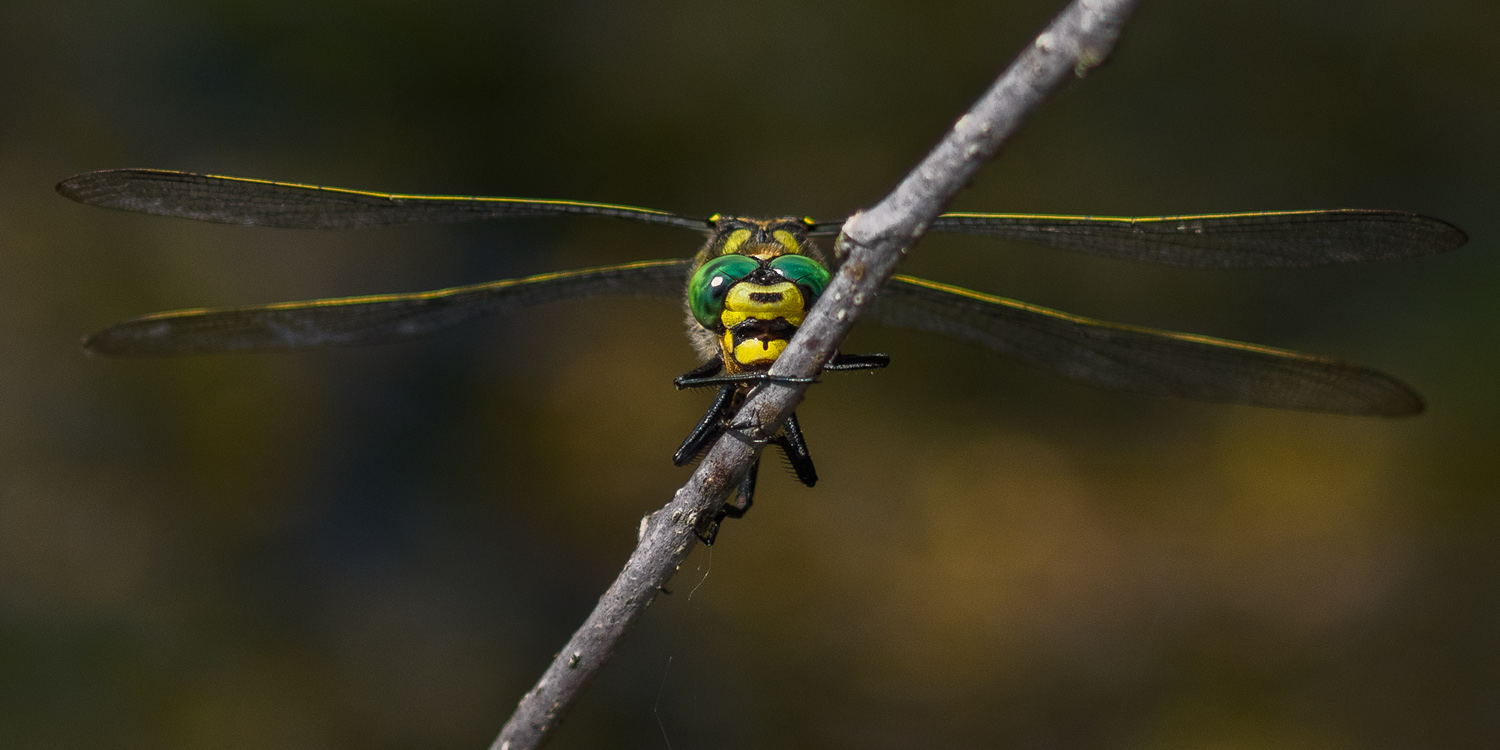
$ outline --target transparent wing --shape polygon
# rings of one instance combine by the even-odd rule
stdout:
[[[538,275],[426,292],[327,299],[238,308],[181,310],[154,314],[116,324],[85,338],[83,347],[91,353],[121,356],[165,355],[384,343],[415,337],[488,314],[564,299],[607,295],[681,297],[690,260],[647,261],[600,268]]]
[[[1113,258],[1187,267],[1230,268],[1304,267],[1428,255],[1457,248],[1468,240],[1464,232],[1441,220],[1399,211],[1340,209],[1324,210],[1147,217],[1115,217],[1009,214],[947,213],[934,220],[929,231],[959,232],[1012,239]],[[814,225],[812,234],[836,234],[842,222]]]
[[[1104,322],[912,277],[895,276],[881,292],[875,308],[876,319],[888,325],[940,333],[1037,365],[1061,375],[1102,386],[1151,394],[1279,408],[1345,414],[1396,417],[1420,414],[1424,405],[1407,385],[1373,369],[1290,351],[1208,337]]]
[[[229,224],[308,229],[341,228],[366,228],[410,224],[464,222],[503,218],[573,215],[605,216],[705,231],[713,229],[708,221],[650,209],[589,202],[488,197],[390,194],[311,185],[153,169],[123,169],[92,172],[70,177],[57,185],[59,194],[81,203],[122,210]]]

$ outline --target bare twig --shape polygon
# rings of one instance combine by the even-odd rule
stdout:
[[[821,369],[904,255],[973,175],[1042,100],[1073,73],[1080,75],[1103,61],[1112,49],[1123,24],[1140,0],[1074,0],[1012,65],[893,192],[872,209],[855,215],[845,225],[834,252],[842,261],[835,276],[770,372],[790,378],[812,378]],[[715,512],[806,391],[807,383],[778,383],[758,387],[736,416],[736,428],[714,445],[670,503],[642,520],[637,548],[592,613],[517,708],[493,744],[491,750],[519,750],[540,746],[615,650],[622,637],[684,561],[696,541],[695,534]]]

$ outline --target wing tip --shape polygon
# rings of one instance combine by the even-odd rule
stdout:
[[[80,339],[80,345],[85,355],[92,357],[101,356],[122,356],[128,354],[124,346],[110,335],[112,330],[110,327],[87,335]]]
[[[1373,380],[1366,380],[1372,385],[1378,386],[1379,392],[1372,395],[1365,403],[1363,408],[1352,410],[1348,413],[1360,416],[1373,416],[1394,419],[1410,418],[1421,415],[1426,409],[1426,405],[1422,397],[1409,385],[1385,373],[1360,367]]]
[[[1428,254],[1447,252],[1462,246],[1468,242],[1469,236],[1459,227],[1448,221],[1424,214],[1409,211],[1389,210],[1371,210],[1367,213],[1387,218],[1394,218],[1419,227],[1424,234],[1422,246],[1426,248]]]
[[[1426,409],[1426,404],[1420,396],[1407,387],[1402,395],[1404,398],[1394,399],[1375,414],[1379,416],[1392,419],[1398,419],[1415,417],[1424,413]]]
[[[1445,230],[1444,244],[1439,252],[1444,252],[1456,249],[1466,244],[1469,240],[1469,236],[1462,229],[1451,223],[1438,219],[1433,219],[1429,217],[1429,220],[1442,226]]]
[[[127,185],[133,177],[146,170],[125,168],[98,170],[76,174],[66,178],[56,184],[55,189],[60,195],[73,201],[89,205],[112,207],[111,198]]]
[[[87,197],[97,185],[105,181],[100,177],[107,172],[94,171],[76,174],[66,178],[55,185],[55,189],[61,196],[80,203],[87,203]]]
[[[68,177],[55,184],[56,191],[65,197],[83,203],[100,203],[98,197],[122,189],[134,181],[184,181],[200,176],[193,173],[173,170],[142,168],[111,168],[80,173]]]

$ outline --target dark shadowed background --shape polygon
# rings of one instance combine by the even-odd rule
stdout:
[[[688,474],[667,460],[710,396],[672,391],[671,378],[695,365],[675,304],[629,300],[559,303],[406,344],[365,349],[132,361],[85,358],[78,337],[124,317],[167,309],[425,289],[559,269],[691,254],[693,234],[597,218],[339,233],[236,228],[82,208],[52,192],[59,178],[100,167],[162,167],[382,190],[582,199],[706,213],[842,215],[880,199],[1063,2],[405,2],[0,0],[0,748],[480,750],[611,580],[633,546],[638,518],[665,503]],[[1112,64],[1061,91],[955,203],[955,210],[1135,214],[1339,207],[1403,208],[1445,218],[1470,232],[1471,245],[1447,256],[1316,270],[1225,272],[1159,269],[956,235],[923,241],[904,271],[1089,315],[1303,349],[1376,366],[1407,380],[1429,400],[1428,414],[1401,422],[1288,413],[1108,393],[1048,376],[955,342],[861,325],[848,349],[891,353],[888,372],[827,377],[799,411],[823,480],[814,491],[767,470],[754,511],[694,555],[557,737],[557,748],[789,748],[1244,748],[1489,747],[1500,743],[1500,393],[1500,213],[1500,62],[1494,0],[1254,1],[1152,0],[1135,17]]]

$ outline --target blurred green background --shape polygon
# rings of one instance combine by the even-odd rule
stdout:
[[[417,290],[571,267],[691,254],[694,236],[597,218],[326,234],[219,226],[82,208],[51,191],[61,177],[104,167],[163,167],[373,189],[597,200],[681,211],[840,216],[879,199],[1063,3],[1017,2],[388,2],[0,0],[0,748],[482,748],[624,563],[641,516],[665,503],[688,474],[667,460],[710,396],[672,391],[670,378],[696,365],[674,304],[638,300],[562,303],[401,345],[365,349],[136,361],[85,358],[78,337],[119,319],[164,309]],[[925,240],[904,271],[1089,315],[1303,349],[1388,369],[1427,397],[1427,415],[1391,422],[1188,403],[1092,390],[946,340],[862,325],[847,348],[893,354],[888,372],[826,378],[799,411],[823,480],[814,491],[767,470],[754,511],[692,557],[558,735],[553,748],[855,748],[1247,748],[1490,747],[1500,744],[1500,397],[1497,393],[1500,73],[1493,0],[1254,1],[1152,0],[1137,15],[1112,63],[1060,92],[954,204],[955,210],[1138,214],[1337,207],[1401,208],[1446,218],[1471,234],[1471,245],[1443,257],[1300,271],[1217,272],[1145,267],[954,235]]]

